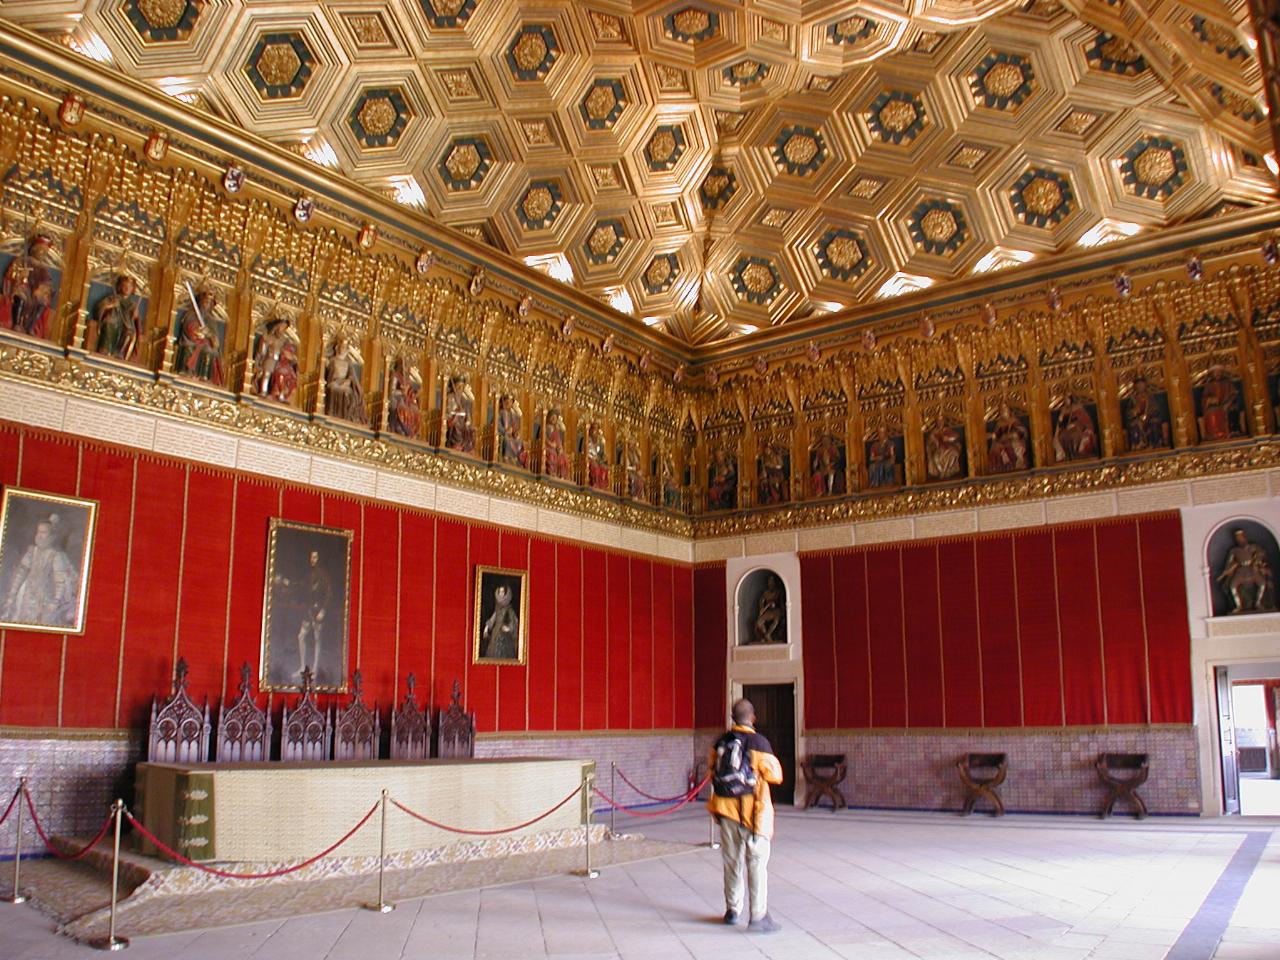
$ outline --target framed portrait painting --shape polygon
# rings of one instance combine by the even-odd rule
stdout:
[[[263,621],[261,688],[270,691],[300,690],[304,671],[310,671],[314,688],[321,691],[345,691],[347,682],[351,531],[292,522],[276,518],[270,521]]]
[[[522,664],[526,662],[527,644],[527,571],[477,566],[475,580],[474,663],[503,664]]]
[[[75,634],[84,633],[92,547],[98,504],[94,501],[11,487],[5,489],[0,507],[0,628]]]

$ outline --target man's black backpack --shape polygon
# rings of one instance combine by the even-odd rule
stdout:
[[[715,765],[712,775],[712,784],[715,795],[723,797],[739,797],[754,793],[756,785],[756,777],[744,738],[740,734],[730,731],[722,735],[715,743]]]

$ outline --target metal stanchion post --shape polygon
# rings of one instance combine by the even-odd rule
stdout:
[[[599,871],[593,868],[591,862],[591,834],[592,798],[594,782],[594,773],[589,773],[584,774],[583,788],[585,800],[584,828],[585,850],[585,868],[581,871],[574,871],[575,874],[590,879],[599,877]]]
[[[11,895],[1,898],[6,902],[17,904],[24,903],[28,898],[20,892],[20,867],[22,855],[23,814],[26,801],[27,783],[27,777],[22,777],[18,788],[17,809],[13,879],[13,887]]]
[[[615,801],[610,803],[610,832],[611,836],[616,834],[616,809],[615,805],[617,796],[615,775],[616,773],[616,762],[611,760],[610,798]]]
[[[384,788],[381,793],[381,832],[378,877],[378,899],[376,903],[365,903],[364,908],[384,914],[392,912],[396,906],[385,901],[385,872],[387,825],[387,807],[388,791]]]
[[[123,950],[129,946],[129,939],[116,936],[118,888],[122,820],[124,813],[124,802],[118,798],[111,807],[114,818],[114,834],[111,879],[111,892],[108,937],[94,941],[91,945],[96,948],[111,951]]]

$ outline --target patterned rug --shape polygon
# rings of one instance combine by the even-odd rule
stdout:
[[[294,874],[270,880],[229,880],[134,853],[122,854],[121,887],[117,915],[117,934],[128,937],[195,930],[331,911],[377,902],[377,858],[329,858]],[[576,845],[567,837],[545,836],[533,849],[511,850],[487,856],[484,844],[462,844],[390,858],[385,876],[386,901],[395,902],[463,890],[530,880],[582,870],[585,862],[581,830],[574,830]],[[35,906],[59,921],[59,931],[82,942],[107,936],[110,892],[110,850],[105,848],[76,863],[42,859],[23,864],[23,886]],[[697,850],[695,845],[650,840],[638,835],[609,835],[599,826],[592,837],[592,865],[602,867]],[[241,872],[262,872],[278,865],[237,863],[228,868]],[[76,840],[65,840],[65,848],[77,848]]]

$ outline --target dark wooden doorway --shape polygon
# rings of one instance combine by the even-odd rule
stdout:
[[[783,783],[771,787],[774,804],[792,804],[794,800],[796,764],[795,749],[795,688],[793,683],[744,685],[742,695],[753,703],[757,717],[756,730],[768,739],[783,769]]]

